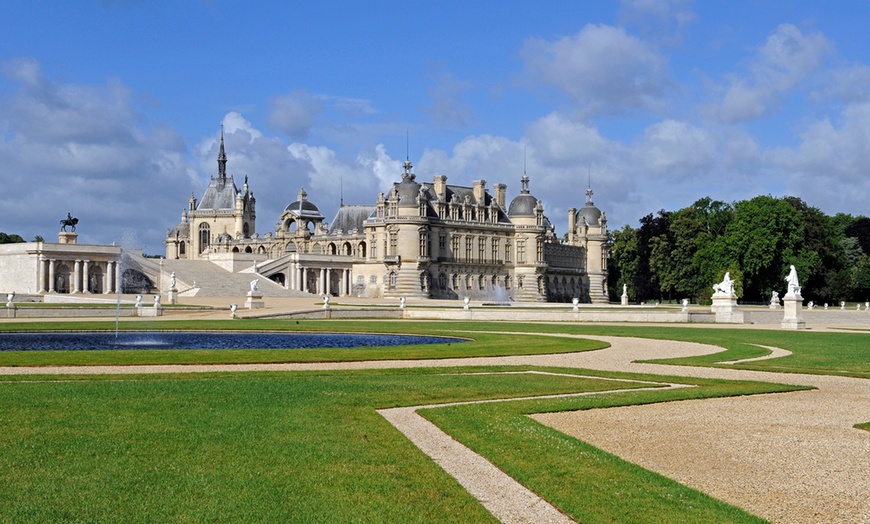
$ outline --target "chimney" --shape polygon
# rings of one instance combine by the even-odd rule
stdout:
[[[507,188],[506,184],[499,183],[494,185],[495,197],[496,201],[500,207],[504,210],[505,208],[506,188]]]
[[[485,199],[485,190],[486,180],[474,180],[473,183],[473,192],[475,199],[478,203],[484,203]]]
[[[446,201],[446,186],[447,176],[441,175],[435,175],[434,178],[434,189],[436,194],[439,199]]]

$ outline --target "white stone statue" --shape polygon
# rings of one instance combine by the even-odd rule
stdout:
[[[136,298],[135,307],[141,307],[142,299],[143,298],[142,295],[136,295]]]
[[[161,307],[160,300],[161,298],[159,294],[154,296],[154,306],[155,308],[159,308]]]
[[[723,294],[729,296],[734,296],[734,284],[730,277],[730,272],[726,272],[722,282],[717,284],[713,285],[714,294]]]
[[[399,307],[401,308],[399,309],[404,309],[406,300],[405,297],[400,297],[399,301],[400,303]]]
[[[840,309],[843,310],[845,309],[846,302],[844,301],[840,301]]]
[[[865,311],[868,310],[870,310],[870,301],[866,302],[865,303]]]
[[[828,303],[824,303],[824,309],[827,310],[829,306],[829,304]]]
[[[235,319],[237,318],[237,314],[236,312],[238,308],[238,305],[236,304],[231,304],[230,307],[231,315],[231,319]]]
[[[807,305],[808,309],[812,310],[815,306],[813,301],[809,301]]]
[[[786,278],[787,284],[787,291],[786,295],[791,296],[800,295],[801,291],[796,270],[794,265],[791,264],[789,273]]]
[[[177,282],[176,281],[176,273],[173,271],[170,275],[170,290],[175,290]]]
[[[14,307],[13,302],[15,296],[15,292],[12,292],[7,294],[7,300],[6,307],[10,308]]]
[[[323,298],[323,304],[322,309],[330,309],[329,303],[330,299],[330,296],[328,295],[323,295],[322,300]]]
[[[689,299],[683,299],[682,302],[682,311],[688,311],[689,301]]]
[[[259,279],[255,279],[250,282],[250,293],[255,294],[259,293]]]
[[[467,310],[469,309],[470,299],[469,297],[465,297],[464,300],[464,309]]]
[[[627,296],[627,286],[625,283],[623,286],[623,291],[622,296],[628,297]]]
[[[579,310],[579,298],[576,298],[576,297],[572,299],[573,308],[573,312],[578,312]]]
[[[861,305],[862,304],[858,303],[856,305],[856,310],[859,311],[861,310]]]
[[[779,301],[779,295],[778,291],[773,291],[771,297],[771,303],[778,303]]]

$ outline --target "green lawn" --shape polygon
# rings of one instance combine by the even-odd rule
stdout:
[[[760,522],[755,517],[536,423],[526,414],[797,389],[773,384],[693,379],[666,379],[697,387],[663,390],[633,380],[666,380],[661,377],[593,372],[583,374],[624,379],[620,383],[569,376],[467,373],[517,368],[480,368],[321,372],[75,377],[19,377],[0,380],[0,522],[490,522],[495,520],[467,492],[375,412],[378,408],[469,400],[611,390],[621,383],[628,391],[595,396],[468,405],[426,410],[424,416],[581,522]],[[334,360],[381,358],[430,358],[495,354],[551,353],[599,348],[601,343],[565,338],[530,336],[533,332],[634,336],[717,343],[728,349],[712,360],[728,360],[767,353],[753,344],[773,345],[794,351],[793,356],[743,367],[866,376],[870,366],[865,334],[566,325],[453,322],[247,321],[206,323],[158,322],[146,328],[402,332],[466,335],[476,340],[457,344],[355,350],[206,351],[0,353],[0,366],[67,362],[102,363]],[[63,323],[66,329],[109,329],[107,323]],[[30,328],[57,329],[57,324],[25,324]],[[22,324],[0,323],[0,329],[21,329]],[[498,334],[493,331],[528,332],[528,336]],[[141,321],[121,326],[143,328]],[[575,374],[578,370],[548,370]]]

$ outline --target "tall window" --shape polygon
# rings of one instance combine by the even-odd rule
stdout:
[[[486,241],[485,237],[480,237],[478,241],[478,263],[485,263],[485,249]]]
[[[517,263],[521,264],[525,264],[525,240],[517,240]]]
[[[493,237],[491,242],[491,246],[492,262],[494,263],[498,260],[499,256],[500,246],[499,247],[500,242],[499,238]]]
[[[210,229],[209,225],[205,223],[201,223],[199,226],[199,252],[201,253],[205,251],[209,246],[210,242]]]
[[[429,234],[425,231],[421,231],[419,234],[419,257],[429,257]]]
[[[472,261],[472,254],[473,238],[470,236],[466,237],[465,254],[465,261],[470,262]]]
[[[505,242],[504,256],[504,260],[506,263],[510,263],[512,259],[512,246],[510,241],[509,240]]]
[[[451,238],[451,254],[450,252],[451,260],[458,260],[460,252],[460,239],[458,235],[452,235]]]

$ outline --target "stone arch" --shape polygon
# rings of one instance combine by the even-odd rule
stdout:
[[[327,244],[326,253],[327,254],[332,255],[336,255],[337,253],[337,248],[335,242],[331,242]]]
[[[365,241],[362,241],[358,243],[357,254],[358,258],[364,258],[368,255],[366,253],[367,245]]]
[[[323,249],[320,243],[316,243],[312,246],[311,253],[314,254],[323,254]]]
[[[351,242],[345,242],[342,246],[341,250],[341,254],[347,256],[351,256],[353,253],[353,249],[350,243]]]

